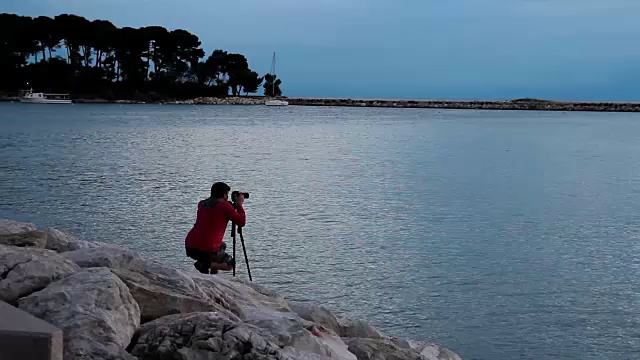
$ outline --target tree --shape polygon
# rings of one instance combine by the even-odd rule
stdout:
[[[247,70],[239,75],[239,83],[242,90],[247,95],[250,93],[256,93],[258,90],[264,79],[263,77],[259,77],[258,73],[254,71]]]
[[[117,28],[111,22],[102,20],[96,20],[92,22],[94,39],[92,41],[93,46],[96,53],[96,67],[101,67],[105,59],[111,55],[115,49],[115,44],[114,40],[117,36]]]
[[[184,30],[178,29],[170,33],[170,38],[177,60],[181,61],[193,66],[198,63],[199,59],[203,58],[205,55],[204,51],[200,48],[201,42],[197,36]]]
[[[116,38],[115,51],[115,57],[118,64],[118,72],[124,81],[134,84],[139,84],[144,82],[147,78],[145,63],[142,59],[143,54],[149,46],[143,33],[137,29],[126,27],[120,30]]]
[[[68,14],[64,14],[54,17],[55,27],[59,32],[58,36],[62,38],[67,50],[67,62],[72,65],[74,69],[78,70],[82,65],[89,66],[93,55],[92,48],[92,42],[95,36],[94,29],[90,21],[80,16]]]
[[[33,40],[29,28],[32,19],[11,14],[0,14],[0,75],[3,79],[0,83],[3,87],[12,88],[20,87],[24,85],[24,68],[30,55],[37,51],[37,42]]]
[[[228,77],[227,83],[231,89],[233,97],[240,94],[241,82],[243,74],[249,71],[248,61],[243,55],[239,54],[227,54],[225,61],[225,66]]]
[[[278,80],[276,75],[268,74],[266,74],[264,77],[265,82],[264,87],[264,92],[265,96],[281,96],[282,92],[280,86],[282,82],[279,78]]]
[[[38,41],[40,50],[42,51],[43,60],[46,60],[46,50],[50,41],[50,37],[53,32],[54,21],[50,17],[41,16],[34,19],[32,23],[32,32],[34,39]]]
[[[159,26],[150,26],[139,29],[140,42],[141,41],[146,43],[146,48],[141,55],[146,59],[145,74],[146,72],[145,78],[151,78],[151,65],[153,62],[154,69],[153,73],[154,77],[159,77],[165,64],[164,63],[165,58],[166,59],[170,57],[166,54],[171,51],[169,41],[169,33],[167,29]]]
[[[53,53],[56,49],[60,47],[60,44],[63,39],[63,36],[60,31],[58,25],[54,19],[42,16],[35,19],[38,29],[38,34],[40,38],[41,45],[48,50],[49,59],[53,58]]]
[[[220,85],[224,84],[225,80],[224,76],[226,75],[227,71],[227,52],[222,50],[215,50],[209,57],[205,63],[205,74],[207,79],[208,85],[215,83],[216,85]]]
[[[70,14],[62,14],[53,18],[42,16],[34,18],[0,13],[0,91],[15,91],[24,87],[27,81],[43,91],[77,92],[83,94],[111,94],[108,98],[131,98],[133,94],[156,93],[149,98],[163,98],[164,94],[177,97],[214,96],[228,96],[230,90],[234,95],[255,93],[264,79],[250,69],[245,55],[230,53],[223,50],[216,50],[204,61],[200,61],[205,55],[198,36],[183,29],[171,30],[158,26],[138,28],[125,27],[120,29],[107,20],[96,20],[90,21],[83,17]]]

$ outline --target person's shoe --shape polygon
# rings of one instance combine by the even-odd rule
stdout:
[[[202,263],[198,262],[196,262],[195,261],[194,266],[199,272],[204,274],[208,274],[208,269],[205,269]]]

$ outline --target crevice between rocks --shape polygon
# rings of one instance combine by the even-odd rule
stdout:
[[[7,278],[10,272],[14,270],[17,266],[24,264],[25,264],[32,261],[32,259],[29,260],[21,262],[19,262],[10,267],[7,268],[7,270],[1,273],[0,274],[0,280],[3,280]]]

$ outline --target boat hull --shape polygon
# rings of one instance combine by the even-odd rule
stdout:
[[[265,104],[267,106],[287,106],[290,104],[286,101],[278,100],[268,100],[270,101],[266,101]]]
[[[36,98],[32,99],[26,98],[21,98],[20,101],[21,103],[42,104],[71,104],[73,100],[67,99],[42,99]]]

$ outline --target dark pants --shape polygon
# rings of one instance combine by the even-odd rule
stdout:
[[[208,252],[193,248],[186,248],[186,255],[196,261],[195,267],[202,273],[208,273],[212,263],[219,263],[228,265],[232,267],[236,264],[234,258],[225,252],[227,243],[223,242],[218,252]]]

